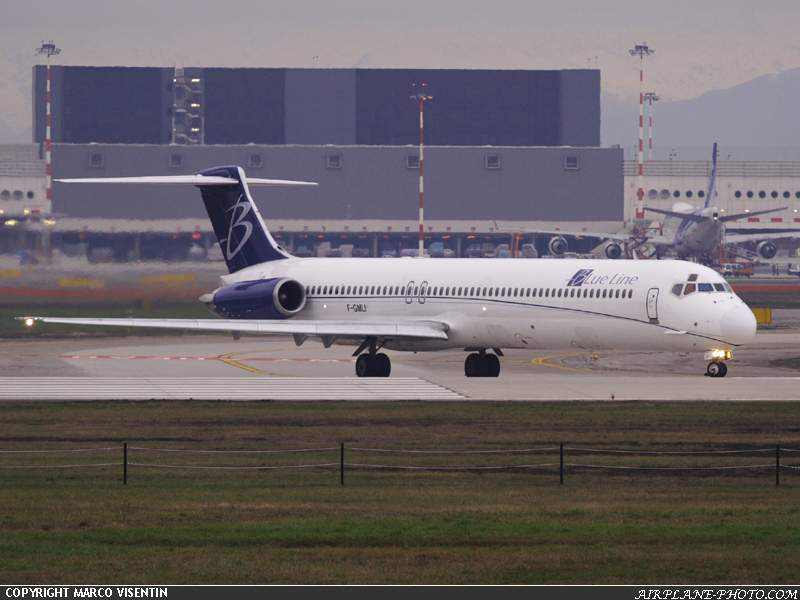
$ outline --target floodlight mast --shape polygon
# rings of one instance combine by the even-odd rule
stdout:
[[[653,152],[653,139],[652,116],[652,106],[653,102],[661,100],[659,96],[657,96],[655,92],[648,92],[644,94],[644,100],[649,102],[649,129],[648,127],[649,134],[649,160],[652,161],[653,157],[652,150]]]
[[[411,96],[410,99],[419,101],[420,111],[420,142],[419,165],[419,257],[424,257],[424,204],[423,197],[424,193],[423,170],[423,106],[425,101],[432,99],[432,96],[427,93],[427,83],[422,83],[418,89],[416,84],[411,85],[417,93]]]
[[[37,54],[45,54],[47,58],[46,108],[46,124],[45,147],[46,177],[46,200],[51,203],[51,183],[52,179],[51,174],[51,81],[50,56],[56,55],[60,53],[60,49],[56,47],[52,40],[47,43],[42,42],[42,46],[36,49]]]
[[[646,43],[642,44],[635,44],[634,49],[628,51],[633,56],[639,56],[640,60],[640,99],[639,122],[639,138],[638,161],[638,181],[639,185],[637,202],[635,210],[635,219],[644,219],[643,196],[644,198],[643,187],[643,99],[643,58],[655,52],[648,47]]]

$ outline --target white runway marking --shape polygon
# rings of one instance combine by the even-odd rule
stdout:
[[[83,378],[61,377],[5,377],[0,380],[0,400],[60,400],[64,401],[95,400],[284,400],[451,400],[464,399],[463,395],[439,385],[415,377],[397,378],[305,378],[283,377],[243,378]]]

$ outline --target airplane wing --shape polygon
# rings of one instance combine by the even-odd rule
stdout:
[[[631,235],[622,233],[605,233],[585,231],[578,232],[561,230],[552,230],[521,228],[501,228],[495,220],[495,229],[498,231],[522,233],[531,233],[556,236],[585,237],[597,238],[603,240],[628,241]]]
[[[730,234],[726,233],[724,239],[725,243],[734,244],[752,241],[766,240],[770,240],[782,238],[800,238],[800,232],[796,231],[795,232],[777,233],[742,234]]]
[[[434,321],[358,321],[288,320],[284,321],[223,319],[152,319],[130,318],[73,318],[28,316],[17,318],[30,326],[37,322],[82,325],[92,325],[130,327],[143,327],[201,331],[244,332],[268,335],[291,335],[362,339],[368,337],[447,340],[449,327],[446,323]]]

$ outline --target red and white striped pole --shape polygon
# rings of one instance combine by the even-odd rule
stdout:
[[[50,56],[59,54],[60,50],[51,42],[47,43],[43,43],[41,47],[37,49],[37,54],[45,54],[47,58],[46,104],[46,121],[45,144],[46,180],[46,200],[51,203],[51,105],[51,79]]]
[[[654,51],[648,48],[646,44],[639,45],[635,43],[635,48],[629,51],[631,55],[638,55],[640,58],[640,95],[639,118],[639,136],[638,159],[638,193],[635,211],[635,219],[644,219],[643,196],[644,198],[643,185],[643,103],[644,99],[643,88],[643,56],[652,54]]]
[[[420,142],[419,165],[419,244],[418,253],[419,257],[424,257],[424,201],[423,156],[423,132],[424,128],[423,113],[423,109],[424,101],[432,98],[432,96],[426,94],[426,90],[427,84],[422,83],[420,92],[410,97],[412,99],[419,100],[420,112]],[[415,89],[417,84],[412,84]]]
[[[648,101],[649,105],[649,160],[652,161],[653,157],[652,151],[653,147],[653,142],[652,144],[653,137],[652,114],[652,106],[654,101],[661,100],[654,92],[648,92],[644,94],[644,99]]]

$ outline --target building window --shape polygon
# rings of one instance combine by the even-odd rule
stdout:
[[[485,162],[485,169],[500,169],[500,155],[487,155]]]
[[[748,191],[746,195],[748,199],[749,198],[753,198],[753,193],[752,191]]]
[[[680,191],[679,190],[675,190],[673,194],[673,195],[675,198],[679,198],[681,195]]]
[[[657,190],[653,189],[650,189],[648,192],[648,197],[650,200],[654,200],[657,198],[658,194]]]
[[[332,169],[338,169],[342,168],[342,156],[337,154],[327,155],[327,168]]]
[[[790,192],[786,191],[783,192],[783,197],[788,199],[790,196]]]
[[[248,154],[248,168],[261,168],[263,165],[262,156],[259,154]]]
[[[670,193],[668,189],[662,189],[660,193],[660,197],[663,199],[669,199],[670,195]]]
[[[93,168],[104,168],[104,157],[102,153],[90,153],[88,156],[88,167]]]
[[[763,191],[759,191],[758,196],[763,199],[764,198],[766,197],[766,193],[762,190]]]
[[[734,195],[737,198],[741,198],[742,194],[741,191],[739,191],[737,190]]]
[[[778,192],[776,191],[772,191],[771,193],[771,197],[773,198],[777,198],[778,196]]]
[[[698,192],[698,196],[701,198],[703,198],[705,196],[705,192],[701,190],[701,191]]]
[[[419,156],[417,155],[406,155],[406,167],[409,169],[418,169],[420,165]]]
[[[5,200],[9,200],[11,196],[11,194],[9,190],[5,189],[0,192],[0,199]]]
[[[183,167],[183,155],[174,153],[170,154],[169,163],[169,168],[179,168]]]
[[[35,195],[36,194],[32,191],[28,191],[27,194],[27,198],[30,199],[34,199]]]
[[[693,194],[693,192],[691,191],[687,191],[686,193],[686,197],[689,198],[691,198]]]
[[[571,169],[575,170],[579,169],[579,156],[565,156],[565,169]]]

